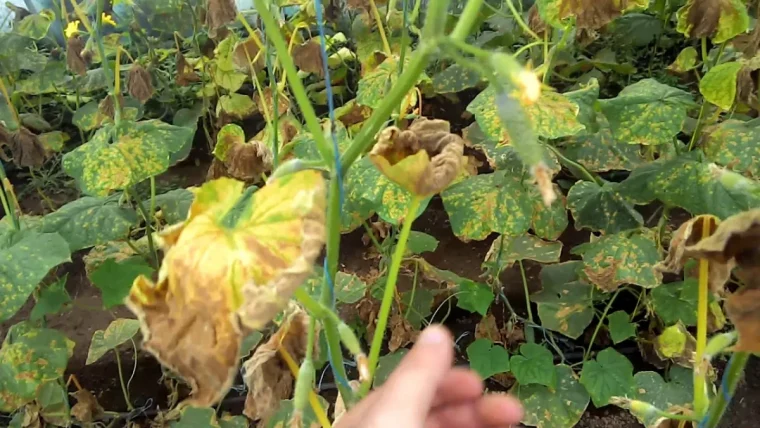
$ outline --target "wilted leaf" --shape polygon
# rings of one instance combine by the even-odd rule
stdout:
[[[303,43],[293,48],[292,55],[294,63],[299,69],[309,73],[313,73],[320,77],[324,77],[324,63],[321,51],[320,41],[316,38],[312,38]]]
[[[558,365],[553,367],[557,381],[558,388],[553,389],[539,384],[527,385],[518,385],[513,392],[523,405],[525,412],[522,422],[530,426],[535,426],[539,428],[571,428],[576,425],[587,408],[589,401],[589,395],[584,386],[579,383],[576,376],[571,368],[565,365]]]
[[[60,332],[50,329],[33,327],[31,323],[23,322],[10,327],[0,350],[0,402],[0,411],[11,413],[35,399],[37,390],[40,385],[52,381],[57,381],[62,377],[68,361],[72,354],[74,343],[69,340]]]
[[[752,288],[745,288],[738,291],[729,297],[726,303],[726,309],[728,316],[735,325],[739,335],[738,343],[732,349],[737,352],[747,352],[756,353],[760,352],[760,316],[757,315],[760,311],[760,290]]]
[[[736,97],[737,87],[737,77],[743,65],[740,61],[732,61],[715,66],[706,73],[700,81],[699,86],[700,92],[706,100],[716,105],[724,110],[730,110],[734,103]]]
[[[552,265],[544,266],[540,275],[543,289],[531,295],[531,301],[537,303],[539,316],[543,327],[563,334],[574,339],[578,338],[594,318],[593,297],[594,287],[578,280],[578,272],[582,267],[582,262],[573,261]]]
[[[138,63],[133,63],[127,75],[127,88],[131,97],[138,100],[141,104],[145,104],[155,93],[150,72]]]
[[[557,388],[557,374],[554,368],[554,359],[552,353],[543,346],[533,343],[525,343],[519,349],[520,355],[513,355],[510,361],[511,370],[520,385],[524,385],[537,384],[546,386],[554,390]]]
[[[525,234],[517,236],[502,235],[493,242],[484,260],[484,264],[494,263],[497,267],[496,274],[512,267],[515,262],[525,260],[533,260],[542,263],[553,263],[559,261],[562,248],[562,242],[551,242],[545,241],[531,234]]]
[[[609,315],[608,314],[609,332],[614,344],[617,344],[631,337],[636,337],[636,324],[630,322],[630,316],[624,311],[617,311]]]
[[[510,368],[509,354],[505,348],[499,345],[493,343],[487,339],[482,338],[474,341],[467,348],[467,354],[470,364],[470,368],[479,374],[484,381],[494,375],[508,372]]]
[[[548,0],[538,0],[537,4],[542,18],[554,27],[563,28],[563,21],[575,17],[575,25],[578,31],[594,31],[603,27],[628,10],[647,7],[649,3],[643,0]]]
[[[65,287],[66,285],[67,275],[64,275],[55,282],[46,287],[41,291],[36,303],[30,314],[30,320],[35,321],[39,320],[46,316],[55,314],[61,311],[64,305],[72,301]]]
[[[58,233],[41,233],[27,229],[19,231],[12,231],[1,236],[0,243],[0,295],[0,321],[4,321],[10,318],[21,308],[38,285],[51,269],[62,263],[70,261],[70,250],[65,240]]]
[[[86,364],[88,365],[93,363],[100,359],[105,353],[116,348],[120,345],[134,337],[140,328],[140,321],[132,319],[116,319],[110,323],[108,327],[104,330],[97,330],[93,335],[87,357]]]
[[[63,156],[63,168],[70,176],[74,177],[82,190],[86,193],[96,196],[107,196],[111,191],[123,189],[163,172],[168,168],[171,154],[181,150],[191,133],[189,129],[175,126],[156,120],[136,122],[122,122],[119,128],[107,126],[98,130],[89,142]],[[113,141],[110,140],[113,131]]]
[[[677,30],[681,33],[692,38],[701,38],[710,37],[715,44],[723,43],[742,33],[746,32],[749,26],[749,18],[746,4],[741,0],[689,0],[677,11]]]
[[[81,389],[70,394],[77,400],[77,403],[72,407],[70,412],[72,417],[79,422],[90,423],[101,418],[104,414],[104,410],[98,402],[96,397],[89,391],[85,389]]]
[[[706,130],[702,142],[702,149],[709,160],[750,177],[760,177],[760,128],[756,120],[746,122],[730,119]]]
[[[605,181],[601,186],[595,182],[583,181],[577,181],[570,190],[567,197],[568,201],[568,206],[575,220],[576,229],[588,228],[593,231],[598,231],[609,234],[637,228],[642,226],[644,222],[643,217],[635,209],[632,203],[622,196],[618,191],[619,184]]]
[[[100,289],[104,308],[109,309],[115,306],[123,304],[125,299],[129,294],[132,285],[136,278],[142,275],[149,277],[153,275],[154,269],[150,266],[140,257],[134,257],[132,258],[120,261],[110,258],[106,260],[95,269],[89,276],[89,278],[93,285]]]
[[[685,73],[695,68],[697,64],[698,58],[698,54],[697,50],[693,46],[689,46],[680,51],[676,59],[667,69],[677,73]]]
[[[43,133],[38,136],[40,142],[44,147],[48,153],[59,152],[63,151],[64,145],[70,138],[66,133],[59,131],[52,131],[54,132]]]
[[[662,274],[654,268],[661,258],[657,245],[652,238],[643,233],[619,233],[611,235],[605,235],[592,242],[580,245],[573,249],[573,254],[581,255],[584,263],[584,272],[590,281],[604,291],[609,292],[616,290],[620,285],[627,284],[639,285],[645,288],[654,288],[662,283]]]
[[[662,84],[653,79],[645,79],[624,88],[616,98],[599,101],[600,108],[609,121],[614,138],[621,143],[652,145],[670,143],[675,136],[682,130],[683,124],[687,117],[687,112],[694,104],[693,97],[688,92]]]
[[[465,280],[459,284],[457,295],[457,306],[470,312],[478,313],[484,316],[486,315],[491,304],[494,300],[495,296],[490,286],[469,280]]]
[[[209,170],[207,181],[222,177],[229,177],[249,183],[258,182],[264,174],[272,169],[273,161],[273,153],[267,145],[259,141],[253,140],[246,141],[243,129],[236,124],[227,124],[218,132],[216,144],[213,151],[215,158]],[[217,175],[217,168],[222,169],[221,175]]]
[[[660,285],[660,286],[652,290],[650,295],[654,309],[657,314],[667,326],[681,322],[687,326],[696,326],[697,317],[698,283],[696,279],[688,279],[684,281]]]
[[[612,397],[624,397],[633,395],[635,391],[635,384],[633,374],[633,366],[627,358],[611,347],[600,351],[596,359],[584,362],[581,374],[580,381],[587,389],[596,407],[607,405]]]

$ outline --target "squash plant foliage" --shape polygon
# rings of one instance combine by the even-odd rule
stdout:
[[[0,35],[0,145],[3,219],[0,223],[0,311],[4,337],[0,351],[0,410],[12,426],[130,423],[142,405],[131,399],[120,356],[125,347],[151,355],[165,367],[167,383],[190,387],[161,405],[160,422],[180,427],[331,426],[367,392],[382,385],[426,323],[445,322],[454,309],[473,318],[478,326],[459,344],[472,369],[522,400],[525,426],[573,428],[589,407],[617,406],[631,412],[645,427],[658,427],[668,419],[685,426],[717,427],[751,354],[760,352],[756,238],[760,225],[760,132],[758,90],[760,39],[756,3],[737,0],[254,0],[252,10],[239,10],[231,0],[74,0],[38,10],[14,9],[13,29]],[[125,307],[129,312],[93,334],[84,364],[106,364],[104,356],[114,355],[124,404],[107,410],[77,377],[75,347],[62,327],[78,302],[67,287],[69,264],[82,256],[88,281],[100,291],[103,312]],[[434,266],[431,256],[457,240],[468,254],[482,241],[482,275],[467,275],[465,266]],[[363,237],[367,270],[347,270],[341,246]],[[241,390],[247,395],[242,414],[218,414],[213,407]],[[446,224],[454,238],[428,235],[415,227],[418,217]],[[204,168],[203,179],[180,186],[166,178],[185,168]],[[340,393],[336,403],[328,403],[317,380],[329,371]],[[730,361],[722,374],[713,365],[721,359]],[[39,198],[39,207],[29,209],[28,197]],[[645,361],[636,371],[631,358]]]

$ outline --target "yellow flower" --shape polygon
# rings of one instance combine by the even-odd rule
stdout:
[[[101,19],[103,24],[109,24],[113,26],[116,26],[116,22],[114,21],[112,17],[104,12],[102,15]]]
[[[67,39],[79,33],[79,26],[80,22],[79,20],[76,20],[69,22],[64,32]]]

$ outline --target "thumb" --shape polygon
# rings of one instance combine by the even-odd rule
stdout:
[[[405,421],[404,426],[422,426],[433,404],[439,385],[451,369],[453,360],[453,340],[447,329],[438,325],[433,325],[424,330],[412,349],[403,359],[382,387],[382,405],[393,409],[398,421]],[[412,421],[416,425],[409,425]]]

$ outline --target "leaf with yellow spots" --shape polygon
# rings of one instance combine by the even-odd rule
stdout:
[[[586,129],[578,120],[579,106],[565,95],[552,92],[543,92],[537,102],[529,106],[524,106],[534,131],[540,137],[548,139],[554,139],[574,135]],[[500,120],[497,105],[497,88],[491,85],[474,99],[467,107],[467,111],[474,114],[478,123],[488,138],[503,143],[510,139]]]
[[[745,64],[736,60],[718,65],[712,68],[704,75],[699,84],[699,90],[706,100],[719,107],[724,110],[730,110],[734,104],[736,98],[737,88],[737,81],[739,73]]]
[[[702,149],[708,159],[720,165],[725,166],[732,170],[753,178],[760,178],[760,122],[756,119],[745,122],[734,119],[730,119],[706,130],[702,142]]]
[[[564,155],[580,164],[590,171],[595,172],[605,172],[613,170],[631,170],[645,162],[639,145],[622,143],[614,137],[607,121],[600,115],[597,125],[598,132],[591,134],[581,134],[570,138],[562,144],[562,151]]]
[[[515,262],[525,260],[533,260],[545,264],[559,262],[562,246],[562,242],[551,242],[545,241],[531,234],[524,234],[517,236],[502,235],[494,241],[485,257],[484,264],[493,264],[498,268],[495,274],[499,274],[503,271],[512,267]]]
[[[26,404],[31,402],[36,398],[38,387],[47,382],[55,382],[61,379],[69,359],[72,355],[74,343],[57,330],[35,327],[29,322],[21,322],[10,327],[0,349],[0,411],[7,413],[12,413]]]
[[[233,93],[228,95],[224,95],[219,98],[216,111],[217,117],[224,113],[235,119],[244,119],[254,114],[258,109],[250,96],[236,93]]]
[[[570,190],[568,194],[568,206],[573,216],[577,230],[587,228],[593,231],[600,231],[604,233],[615,233],[640,227],[644,222],[643,217],[635,209],[632,203],[618,192],[619,183],[605,182],[601,185],[594,182],[578,181]]]
[[[313,170],[305,170],[275,179],[256,192],[244,191],[242,182],[225,178],[209,182],[194,190],[195,197],[185,221],[163,230],[159,235],[159,243],[165,255],[156,283],[141,275],[135,281],[125,303],[138,317],[145,340],[143,346],[163,364],[175,371],[190,383],[193,392],[187,403],[205,406],[215,403],[226,394],[237,372],[239,349],[243,337],[242,328],[260,330],[287,305],[293,293],[310,274],[325,241],[326,185],[321,173]]]
[[[691,38],[711,38],[714,44],[721,44],[747,31],[750,23],[746,2],[742,0],[689,0],[677,11],[677,31]]]
[[[678,55],[675,61],[669,66],[668,65],[668,70],[672,71],[676,73],[685,73],[692,70],[696,67],[698,59],[698,52],[694,47],[690,46],[683,49]]]
[[[579,280],[579,271],[582,267],[582,263],[578,261],[572,261],[553,265],[544,265],[540,275],[543,290],[531,295],[530,299],[537,304],[542,327],[552,330],[574,339],[579,337],[594,318],[594,297],[596,293],[595,288],[591,285]]]
[[[637,372],[634,376],[634,381],[636,385],[635,393],[631,398],[647,403],[653,403],[659,408],[668,412],[674,412],[687,408],[693,402],[693,374],[687,369],[675,365],[670,367],[670,381],[666,382],[659,373],[648,371]],[[664,420],[660,415],[641,415],[631,412],[642,423],[651,428],[661,427]]]
[[[572,250],[572,254],[581,255],[584,263],[583,272],[590,282],[606,292],[614,291],[623,284],[629,284],[638,285],[645,288],[654,288],[662,283],[662,273],[654,268],[660,260],[660,254],[656,242],[645,232],[635,232],[633,233],[620,233],[602,236],[594,241],[577,246]]]
[[[439,94],[455,93],[480,86],[487,81],[482,74],[469,68],[461,66],[458,64],[454,64],[439,73],[435,74],[432,78],[432,83],[434,91]]]
[[[35,289],[51,269],[62,263],[70,261],[70,252],[69,247],[63,237],[56,233],[40,233],[33,230],[27,229],[19,231],[10,231],[0,235],[0,321],[4,321],[12,317],[24,304]]]
[[[293,147],[293,152],[299,159],[306,160],[323,160],[320,154],[312,134],[304,130],[295,136],[291,142]],[[344,124],[340,121],[336,121],[334,134],[341,154],[348,148],[352,141]],[[332,138],[330,135],[330,124],[329,120],[325,120],[322,124],[322,129],[327,140],[332,148]]]
[[[540,428],[572,428],[577,424],[587,408],[590,397],[584,386],[580,384],[572,369],[568,366],[560,364],[552,367],[557,383],[557,388],[552,388],[537,384],[524,385],[518,384],[512,391],[522,404],[524,409],[523,424]]]
[[[116,194],[103,199],[90,197],[84,197],[63,206],[56,211],[43,217],[41,231],[48,233],[59,233],[68,243],[72,252],[122,238],[126,238],[131,227],[137,225],[137,214],[133,209],[120,206],[119,201],[121,194]]]
[[[123,189],[164,172],[169,167],[171,154],[182,150],[192,131],[186,128],[174,126],[157,120],[136,122],[122,122],[119,127],[107,126],[97,131],[90,141],[65,155],[63,159],[63,169],[75,179],[83,192],[95,196],[107,196],[111,191]]]
[[[360,105],[367,106],[374,109],[378,108],[382,102],[387,96],[390,90],[396,83],[398,79],[398,73],[399,59],[395,55],[387,58],[376,68],[362,77],[358,84],[358,89],[356,98],[356,102]],[[402,104],[408,108],[413,107],[418,102],[416,90],[412,89],[403,99]],[[429,81],[429,78],[423,74],[417,79],[416,84],[425,81]],[[408,55],[405,60],[405,66],[409,59]]]
[[[680,132],[687,117],[687,111],[695,105],[691,94],[682,90],[660,83],[651,78],[642,80],[623,89],[617,97],[599,101],[601,110],[609,121],[614,138],[621,143],[630,144],[658,145],[672,142],[673,138]]]

